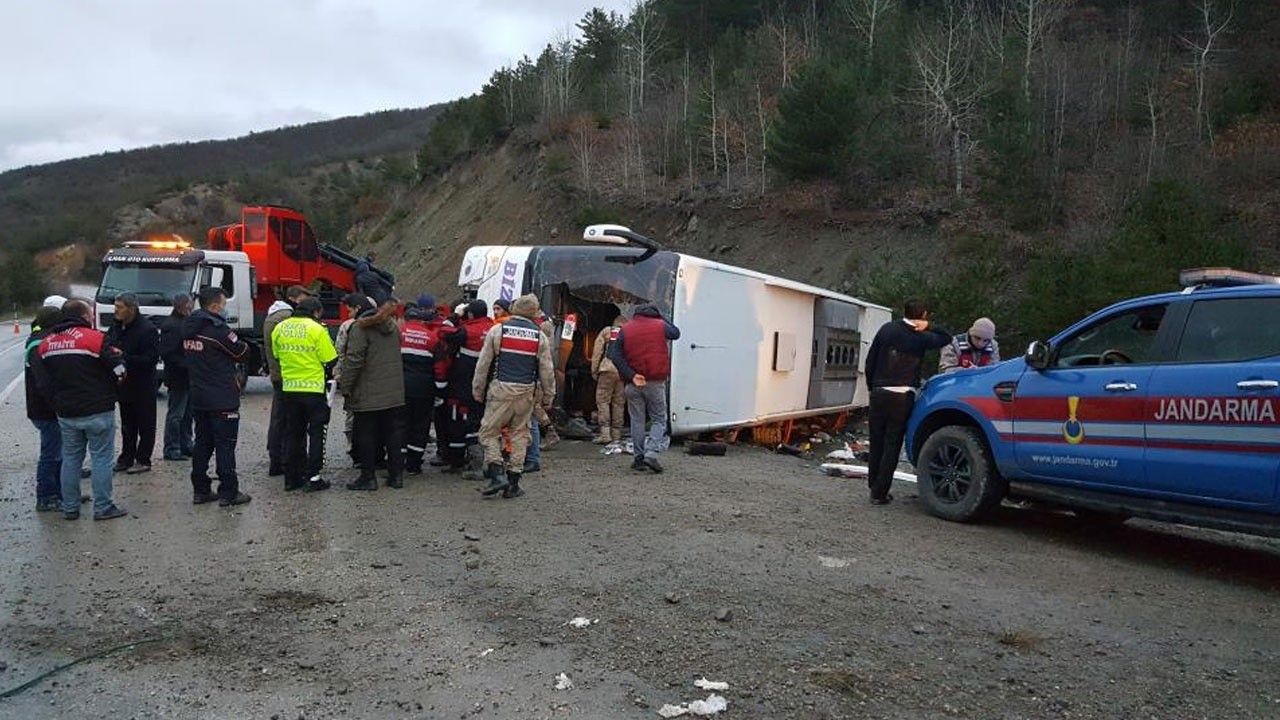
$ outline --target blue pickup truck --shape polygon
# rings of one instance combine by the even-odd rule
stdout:
[[[1139,517],[1280,537],[1280,277],[1210,267],[1182,273],[1184,291],[1127,300],[1085,318],[1046,342],[1033,342],[1024,357],[993,366],[937,376],[928,381],[910,417],[906,442],[907,455],[917,469],[920,499],[930,512],[949,521],[970,522],[989,516],[1005,498],[1033,500],[1066,507],[1094,522],[1118,522]]]

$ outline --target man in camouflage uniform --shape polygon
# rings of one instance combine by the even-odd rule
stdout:
[[[535,399],[535,390],[541,385],[544,398],[554,398],[554,371],[550,343],[534,320],[540,310],[536,295],[525,295],[513,302],[511,308],[513,319],[493,327],[485,336],[473,381],[473,394],[476,402],[486,405],[479,436],[485,454],[486,474],[490,482],[481,492],[487,496],[503,491],[504,497],[514,498],[524,494],[519,485],[531,436],[530,425]],[[504,470],[502,430],[508,431],[512,448]]]

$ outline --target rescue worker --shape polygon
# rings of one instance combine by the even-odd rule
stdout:
[[[542,430],[540,425],[544,422],[548,425],[549,431],[554,437],[554,442],[560,442],[543,402],[549,406],[555,397],[554,389],[548,394],[540,383],[535,389],[534,406],[530,424],[531,437],[522,471],[524,475],[541,472]],[[539,327],[549,344],[554,341],[554,326],[546,315],[540,311],[534,321]],[[516,317],[509,312],[510,302],[500,298],[495,303],[495,319],[499,324],[507,322]]]
[[[488,315],[488,305],[482,300],[473,300],[463,309],[456,331],[444,337],[455,352],[449,367],[446,400],[449,409],[448,432],[449,445],[447,458],[449,462],[446,472],[461,472],[469,466],[478,480],[482,469],[482,457],[479,451],[478,431],[484,408],[482,401],[474,397],[473,388],[476,366],[486,334],[495,325]]]
[[[995,339],[996,329],[992,320],[984,317],[975,320],[968,332],[956,335],[949,344],[941,350],[938,371],[944,373],[1000,363],[999,347]]]
[[[149,472],[152,468],[152,455],[156,439],[159,344],[159,331],[155,324],[140,313],[137,297],[132,293],[124,293],[116,297],[114,319],[106,335],[106,342],[121,351],[124,357],[127,373],[119,388],[119,404],[122,445],[113,471],[134,474]]]
[[[540,462],[540,454],[541,450],[549,449],[560,442],[561,438],[548,411],[554,403],[555,391],[551,392],[549,400],[544,403],[541,398],[535,401],[533,417],[536,426],[533,431],[531,446],[538,448],[531,457],[535,458],[534,468],[526,468],[526,472],[535,471]],[[555,341],[555,325],[551,318],[544,313],[540,313],[535,320],[549,340]],[[546,392],[539,387],[538,393]]]
[[[400,333],[394,318],[398,303],[390,301],[375,309],[367,299],[357,303],[362,307],[348,334],[346,352],[341,358],[338,390],[344,395],[346,405],[355,415],[354,426],[355,444],[360,457],[360,477],[346,486],[350,490],[377,490],[376,470],[378,455],[385,451],[389,488],[403,488],[403,446],[401,417],[405,400],[403,371],[400,353]]]
[[[424,457],[435,411],[435,356],[439,343],[439,334],[430,324],[436,317],[436,308],[431,304],[415,304],[405,309],[405,322],[401,330],[401,353],[405,393],[404,438],[405,472],[416,476],[422,473]]]
[[[647,303],[637,308],[633,319],[621,328],[616,339],[609,348],[609,356],[624,383],[634,451],[633,470],[661,473],[664,469],[656,457],[666,445],[666,434],[669,417],[667,409],[666,387],[671,365],[669,341],[679,339],[681,335],[677,327],[664,319],[656,306]],[[650,423],[646,437],[646,417]]]
[[[236,451],[240,418],[240,385],[238,365],[248,354],[249,346],[227,326],[225,316],[226,294],[219,286],[208,286],[198,292],[199,307],[183,323],[183,345],[190,377],[190,398],[195,430],[191,475],[193,490],[193,504],[203,504],[217,500],[220,506],[227,507],[248,503],[253,498],[240,490],[236,466]],[[208,472],[211,458],[215,457],[219,487],[215,496]]]
[[[54,325],[41,340],[32,365],[33,375],[42,398],[55,409],[61,433],[62,452],[60,472],[61,507],[64,519],[77,520],[80,515],[80,469],[87,448],[90,458],[95,520],[106,520],[126,516],[126,512],[117,506],[112,499],[112,460],[115,429],[115,409],[119,388],[126,375],[124,356],[118,349],[106,343],[106,335],[93,327],[93,308],[87,301],[72,299],[63,304],[61,321]]]
[[[868,480],[871,505],[885,505],[893,500],[890,491],[901,451],[907,423],[921,380],[921,367],[924,353],[931,349],[944,347],[953,340],[950,333],[931,326],[928,307],[921,301],[912,299],[904,303],[904,319],[885,323],[875,335],[866,357],[864,371],[870,395],[869,419],[870,449]]]
[[[540,310],[537,296],[530,294],[519,297],[511,306],[511,317],[508,322],[496,325],[483,338],[481,351],[476,363],[473,384],[473,398],[485,408],[479,432],[489,484],[480,491],[487,497],[502,491],[504,497],[515,498],[524,494],[519,485],[525,463],[525,455],[531,439],[530,429],[536,386],[542,386],[544,399],[554,395],[554,372],[550,343],[534,320]],[[509,434],[511,451],[503,469],[503,430]]]
[[[511,302],[504,298],[500,298],[494,301],[493,308],[493,314],[494,322],[499,324],[504,322],[512,317],[510,312]]]
[[[619,314],[611,324],[600,331],[592,347],[591,374],[596,383],[596,400],[599,434],[594,443],[604,445],[620,442],[622,438],[622,428],[625,405],[624,385],[616,367],[608,356],[608,349],[618,338],[624,319]]]
[[[159,351],[165,366],[164,378],[167,389],[167,408],[163,438],[163,458],[170,461],[181,461],[192,457],[193,439],[193,418],[190,406],[189,378],[183,346],[182,329],[183,324],[192,311],[194,303],[190,294],[180,293],[172,299],[173,310],[160,325]]]
[[[326,367],[338,357],[327,328],[318,320],[324,309],[319,299],[309,296],[301,297],[291,316],[276,325],[269,340],[281,379],[281,396],[285,459],[285,491],[302,489],[308,492],[327,490],[331,484],[319,477],[324,461],[325,439],[331,411],[326,398]]]
[[[36,510],[40,512],[59,510],[62,454],[61,430],[54,406],[39,390],[32,366],[42,340],[63,317],[61,308],[46,306],[39,309],[32,323],[31,332],[26,342],[24,358],[24,377],[27,417],[39,433],[40,443],[36,476]]]
[[[267,437],[267,447],[269,464],[268,477],[276,477],[285,474],[286,454],[283,437],[283,410],[282,383],[279,365],[274,356],[271,340],[275,326],[292,316],[294,309],[303,298],[311,297],[311,293],[304,286],[294,285],[286,289],[284,299],[276,299],[268,309],[268,314],[263,324],[263,350],[273,390]]]
[[[434,467],[444,467],[449,465],[448,435],[447,430],[451,411],[445,400],[448,382],[448,377],[453,357],[456,353],[447,340],[447,336],[455,332],[457,328],[457,320],[447,305],[438,305],[436,317],[427,323],[437,336],[437,347],[434,358],[435,397],[434,402],[433,424],[436,444],[436,456],[428,463]],[[425,294],[419,298],[419,306],[424,305],[425,300],[435,301],[431,296]]]
[[[376,306],[380,306],[389,300],[392,287],[383,276],[373,269],[372,265],[374,257],[372,252],[367,257],[358,261],[355,270],[354,279],[356,283],[358,292],[372,300]]]
[[[334,369],[334,383],[338,382],[341,369],[341,359],[346,353],[350,329],[359,313],[368,307],[372,307],[371,302],[366,296],[358,293],[350,293],[343,297],[342,303],[348,309],[349,317],[340,324],[335,340],[335,348],[339,357],[339,362]],[[354,432],[354,414],[344,399],[344,435],[348,443],[347,453],[355,466],[359,466],[359,454],[356,448]]]

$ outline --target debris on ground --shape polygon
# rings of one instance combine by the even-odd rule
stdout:
[[[493,653],[495,649],[491,648],[487,648],[479,654],[479,657],[483,658]]]
[[[709,680],[704,677],[694,682],[694,686],[704,690],[715,691],[723,691],[728,690],[729,686],[727,682]]]
[[[573,682],[567,674],[563,672],[557,675],[554,689],[560,691],[569,690],[573,689],[574,685]]]
[[[686,450],[687,454],[695,456],[725,456],[727,453],[728,445],[724,442],[698,442],[694,441],[687,444]]]
[[[680,601],[680,595],[675,591],[669,591],[664,597],[665,601],[671,604],[678,604]]]
[[[679,705],[665,704],[658,711],[658,715],[664,718],[673,718],[687,715],[708,716],[717,714],[727,709],[728,703],[726,699],[720,695],[712,694],[704,700],[696,700],[689,703],[683,703]]]
[[[830,557],[826,556],[818,556],[819,563],[824,567],[831,568],[843,568],[848,567],[851,563],[851,561],[843,558]]]
[[[836,477],[853,478],[864,478],[868,476],[869,470],[867,466],[835,463],[824,463],[818,468],[825,474]],[[900,481],[914,483],[918,482],[915,474],[902,471],[895,471],[893,476],[895,481]]]
[[[810,448],[809,443],[803,443],[798,445],[794,444],[779,444],[775,449],[775,453],[790,455],[798,457],[803,456]]]
[[[575,617],[565,624],[576,629],[583,629],[599,622],[598,618],[594,620],[584,617]]]
[[[561,437],[566,439],[581,440],[592,440],[599,432],[594,429],[582,418],[576,417],[566,423],[558,427],[558,431]]]
[[[733,611],[729,608],[719,608],[715,614],[715,619],[720,622],[729,622],[733,616]]]

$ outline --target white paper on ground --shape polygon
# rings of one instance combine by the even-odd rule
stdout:
[[[581,629],[586,628],[598,622],[598,620],[594,620],[583,617],[576,617],[566,623],[568,625],[576,629]]]
[[[867,467],[862,465],[839,464],[835,463],[825,463],[820,466],[820,470],[829,475],[844,477],[866,477],[869,471]],[[894,471],[894,480],[913,483],[917,483],[917,475],[901,471]]]
[[[690,713],[700,716],[708,716],[717,714],[727,709],[728,705],[727,700],[723,697],[712,693],[706,700],[699,700],[689,703],[688,708]]]
[[[556,690],[570,690],[574,687],[572,680],[563,672],[557,676],[554,688]]]
[[[704,677],[694,682],[695,686],[701,689],[715,691],[723,691],[729,689],[729,685],[727,682],[715,681],[710,681]]]
[[[658,715],[664,718],[673,718],[683,716],[689,713],[688,708],[683,705],[678,706],[669,704],[665,704],[657,711]]]

